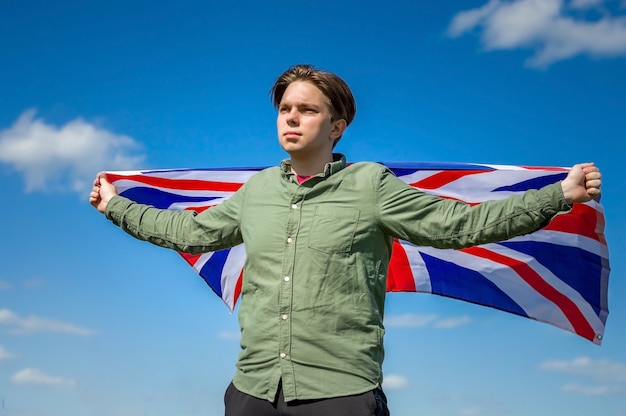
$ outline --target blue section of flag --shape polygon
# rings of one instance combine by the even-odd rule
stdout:
[[[223,269],[229,253],[231,249],[226,249],[214,252],[208,260],[203,266],[200,271],[200,274],[206,282],[220,298],[222,294],[221,278]]]
[[[493,192],[505,191],[514,192],[521,192],[526,191],[532,189],[539,189],[545,186],[556,182],[563,179],[567,176],[567,172],[563,172],[557,174],[538,177],[523,181],[510,185],[499,187],[493,190]]]
[[[454,263],[447,261],[421,253],[421,256],[429,272],[432,291],[432,293],[440,295],[464,300],[479,304],[501,309],[523,316],[527,316],[526,312],[504,292],[489,280],[476,271],[462,267]]]
[[[562,246],[550,243],[531,241],[522,241],[520,242],[502,242],[501,245],[533,257],[562,281],[577,291],[594,310],[599,316],[601,309],[602,288],[601,281],[602,262],[600,257],[589,252],[576,247]]]
[[[119,194],[138,203],[151,205],[157,208],[166,209],[175,203],[197,203],[201,204],[218,198],[217,197],[193,196],[188,196],[167,192],[159,189],[139,186],[125,190]]]

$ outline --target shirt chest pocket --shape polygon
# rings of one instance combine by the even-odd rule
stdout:
[[[316,205],[310,233],[309,242],[310,248],[327,253],[339,253],[350,252],[357,228],[360,212],[358,209],[342,207],[324,206]]]

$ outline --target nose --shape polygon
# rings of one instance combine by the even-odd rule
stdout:
[[[298,112],[296,108],[293,108],[287,113],[286,118],[286,122],[287,122],[289,126],[294,126],[298,124]]]

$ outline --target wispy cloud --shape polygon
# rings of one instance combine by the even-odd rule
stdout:
[[[538,366],[542,370],[555,371],[570,374],[583,375],[597,381],[610,382],[622,382],[626,383],[626,364],[615,362],[608,360],[594,360],[588,357],[579,357],[569,361],[565,360],[557,360],[547,361]]]
[[[13,354],[9,352],[1,345],[0,346],[0,360],[8,359],[14,357],[14,354]]]
[[[19,288],[26,289],[36,289],[45,286],[45,279],[33,279],[25,280],[20,283],[16,284],[10,281],[0,279],[0,291],[5,290],[10,290]]]
[[[447,30],[449,36],[458,37],[475,30],[479,31],[481,43],[485,50],[507,50],[526,48],[534,51],[534,55],[526,62],[530,67],[545,68],[553,63],[580,55],[588,55],[596,58],[622,56],[626,55],[626,15],[612,15],[604,7],[601,14],[595,10],[603,5],[603,0],[573,0],[567,3],[562,0],[491,0],[481,7],[461,12],[454,16]],[[586,10],[593,17],[587,17]]]
[[[219,339],[228,340],[239,340],[241,337],[239,332],[229,331],[223,331],[217,334]]]
[[[606,396],[621,395],[626,394],[626,390],[623,386],[615,385],[603,385],[587,386],[573,383],[562,386],[561,391],[568,393],[572,393],[577,395],[594,396]]]
[[[434,323],[434,327],[439,328],[445,329],[449,328],[453,328],[465,325],[472,321],[469,316],[462,316],[458,317],[446,318],[439,319]]]
[[[45,373],[40,370],[32,368],[27,368],[17,372],[12,376],[11,381],[13,384],[22,385],[34,385],[57,388],[73,388],[75,385],[75,380],[61,377],[52,376]]]
[[[136,153],[141,146],[129,136],[116,134],[79,118],[71,121],[59,128],[35,117],[36,111],[32,109],[24,112],[10,128],[0,131],[0,161],[12,167],[24,176],[26,191],[76,191],[83,192],[90,187],[93,178],[99,170],[119,170],[136,168],[144,158]]]
[[[410,327],[414,328],[425,327],[430,325],[436,328],[445,329],[453,328],[467,324],[471,322],[471,318],[467,316],[441,318],[433,314],[422,315],[418,314],[403,314],[405,315],[387,316],[384,321],[386,327]]]
[[[558,372],[581,377],[600,384],[597,384],[592,386],[579,383],[570,383],[563,386],[562,391],[571,393],[597,396],[621,394],[626,394],[626,366],[625,364],[608,360],[594,360],[588,357],[579,357],[568,361],[566,360],[557,360],[547,361],[539,365],[539,370]]]
[[[409,385],[409,381],[406,377],[396,374],[390,374],[384,376],[383,383],[383,388],[386,390],[396,390],[404,388]]]
[[[86,336],[94,334],[93,330],[56,320],[48,318],[34,316],[22,317],[8,309],[0,309],[0,325],[4,325],[9,326],[11,333],[18,334],[28,334],[40,332],[73,334]]]
[[[460,415],[458,416],[478,416],[482,414],[482,412],[480,408],[473,407],[475,408],[468,408],[460,410],[458,414]]]
[[[25,289],[37,289],[45,286],[45,280],[43,279],[30,279],[23,281],[21,286]]]

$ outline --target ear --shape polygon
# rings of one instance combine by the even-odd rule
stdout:
[[[347,127],[347,123],[345,119],[339,119],[333,122],[333,127],[330,134],[330,137],[333,141],[341,137],[342,135],[345,131]]]

